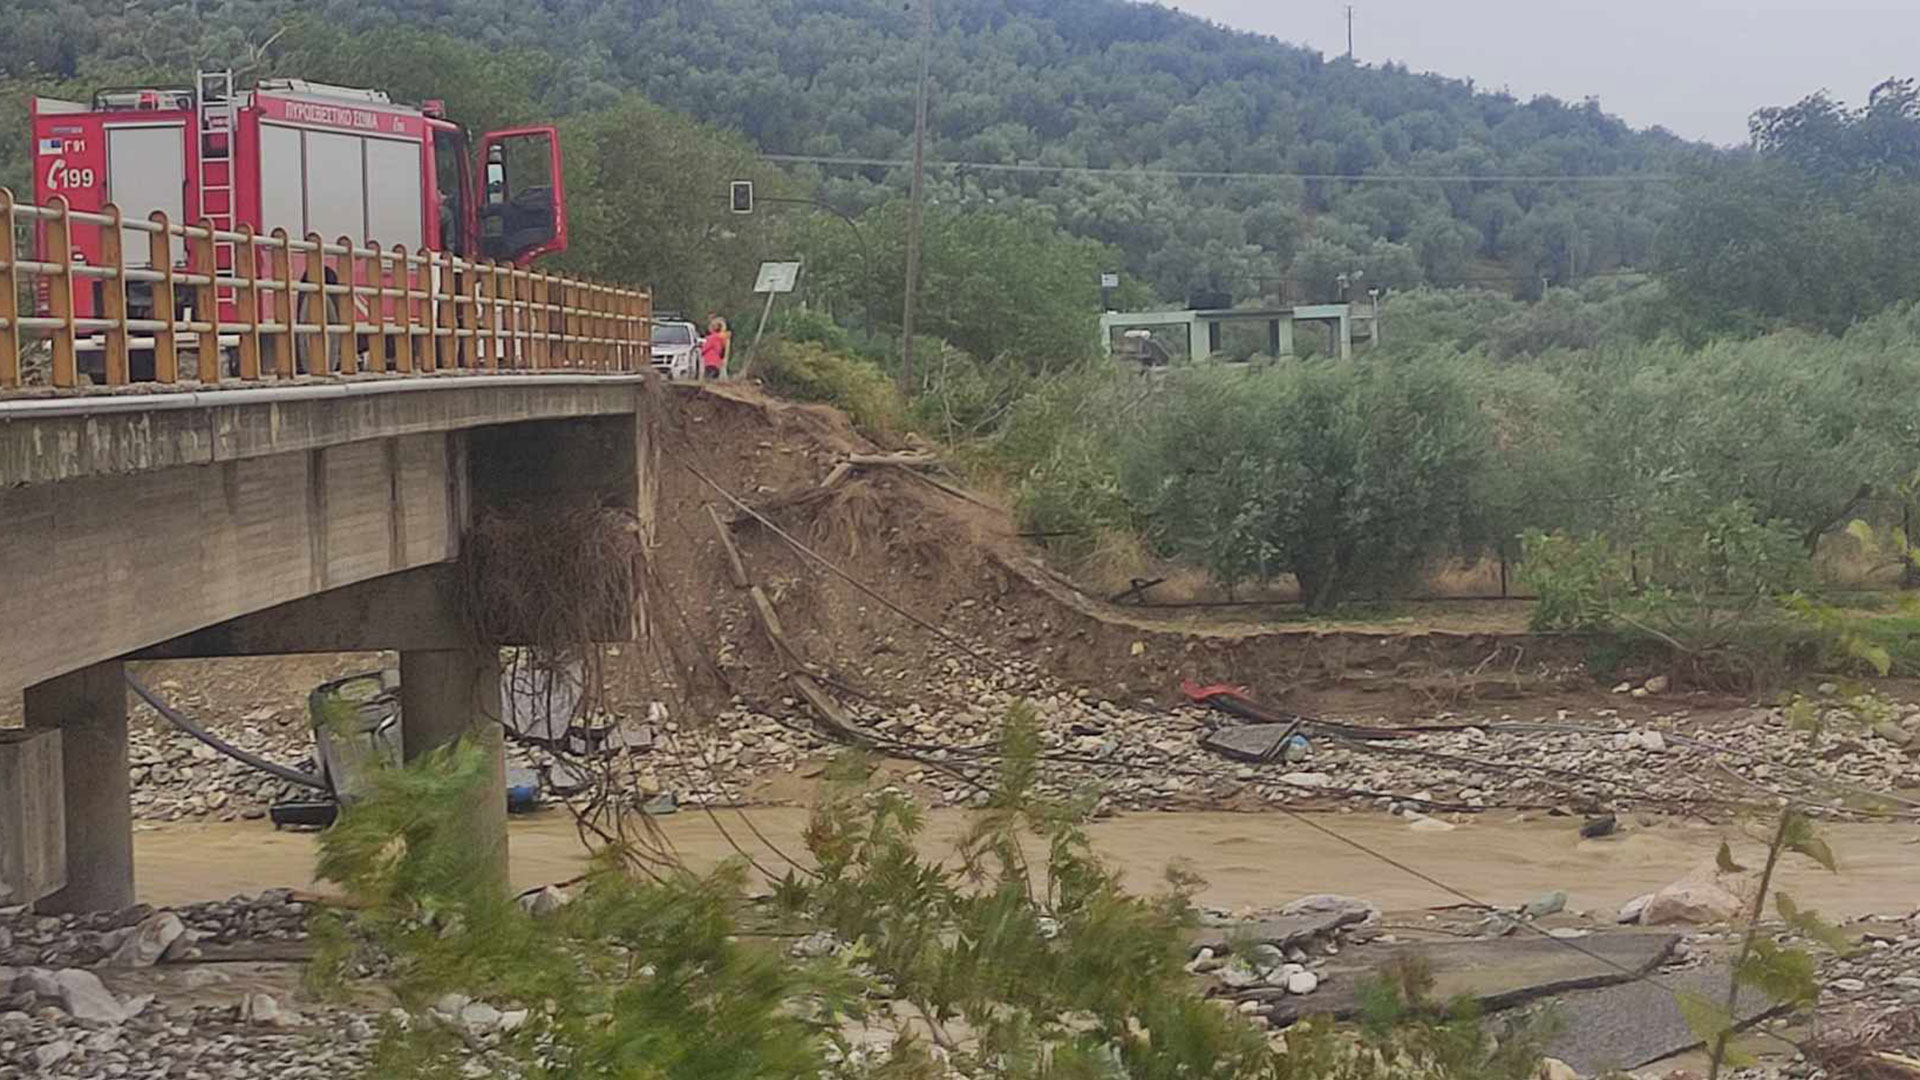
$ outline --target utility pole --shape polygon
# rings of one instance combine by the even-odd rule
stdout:
[[[1355,9],[1353,5],[1349,4],[1344,7],[1347,27],[1347,57],[1350,61],[1354,59],[1355,54],[1354,41],[1354,17]]]
[[[927,124],[931,53],[934,27],[933,0],[920,0],[922,17],[920,66],[916,108],[915,140],[911,182],[904,291],[903,336],[900,387],[903,397],[911,394],[923,224],[925,144]]]

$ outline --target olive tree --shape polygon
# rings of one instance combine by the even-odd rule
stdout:
[[[1490,452],[1489,429],[1464,378],[1449,364],[1413,367],[1363,362],[1296,366],[1255,373],[1198,373],[1175,389],[1127,455],[1124,481],[1149,523],[1148,533],[1160,551],[1198,563],[1225,584],[1293,575],[1309,610],[1324,611],[1357,592],[1392,585],[1417,575],[1432,557],[1462,550],[1477,536],[1476,488]]]

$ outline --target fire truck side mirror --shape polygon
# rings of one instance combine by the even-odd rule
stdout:
[[[505,147],[503,143],[492,143],[487,147],[484,175],[484,200],[487,205],[495,205],[506,202],[508,198],[508,181],[505,156]]]

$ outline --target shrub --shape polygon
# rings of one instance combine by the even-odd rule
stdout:
[[[1702,677],[1748,685],[1765,681],[1797,659],[1822,659],[1834,650],[1806,594],[1811,573],[1795,530],[1778,522],[1760,521],[1748,505],[1734,502],[1699,512],[1686,500],[1671,500],[1653,508],[1642,528],[1613,535],[1577,536],[1530,531],[1523,539],[1522,584],[1540,596],[1531,620],[1535,629],[1613,631],[1664,645]]]
[[[895,383],[871,362],[811,341],[775,340],[765,346],[754,371],[771,392],[792,400],[830,404],[843,409],[862,430],[881,436],[897,434],[905,425],[906,411]]]
[[[1191,560],[1224,584],[1294,575],[1308,610],[1323,611],[1359,591],[1383,588],[1413,578],[1433,556],[1463,550],[1477,530],[1475,492],[1491,448],[1487,425],[1459,371],[1445,364],[1402,367],[1364,363],[1298,366],[1248,373],[1197,372],[1183,382],[1125,451],[1125,488],[1150,522],[1148,533],[1162,552]]]

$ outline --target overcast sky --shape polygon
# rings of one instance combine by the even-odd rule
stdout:
[[[1747,117],[1759,106],[1790,103],[1824,87],[1849,104],[1859,104],[1873,85],[1890,76],[1920,74],[1920,0],[1440,0],[1354,0],[1356,53],[1363,62],[1401,61],[1415,69],[1475,80],[1483,89],[1507,89],[1523,99],[1543,92],[1572,101],[1598,96],[1604,108],[1637,126],[1662,125],[1683,136],[1724,144],[1745,143]],[[1346,51],[1343,0],[1167,0],[1175,7],[1233,26],[1317,48],[1331,57]]]

